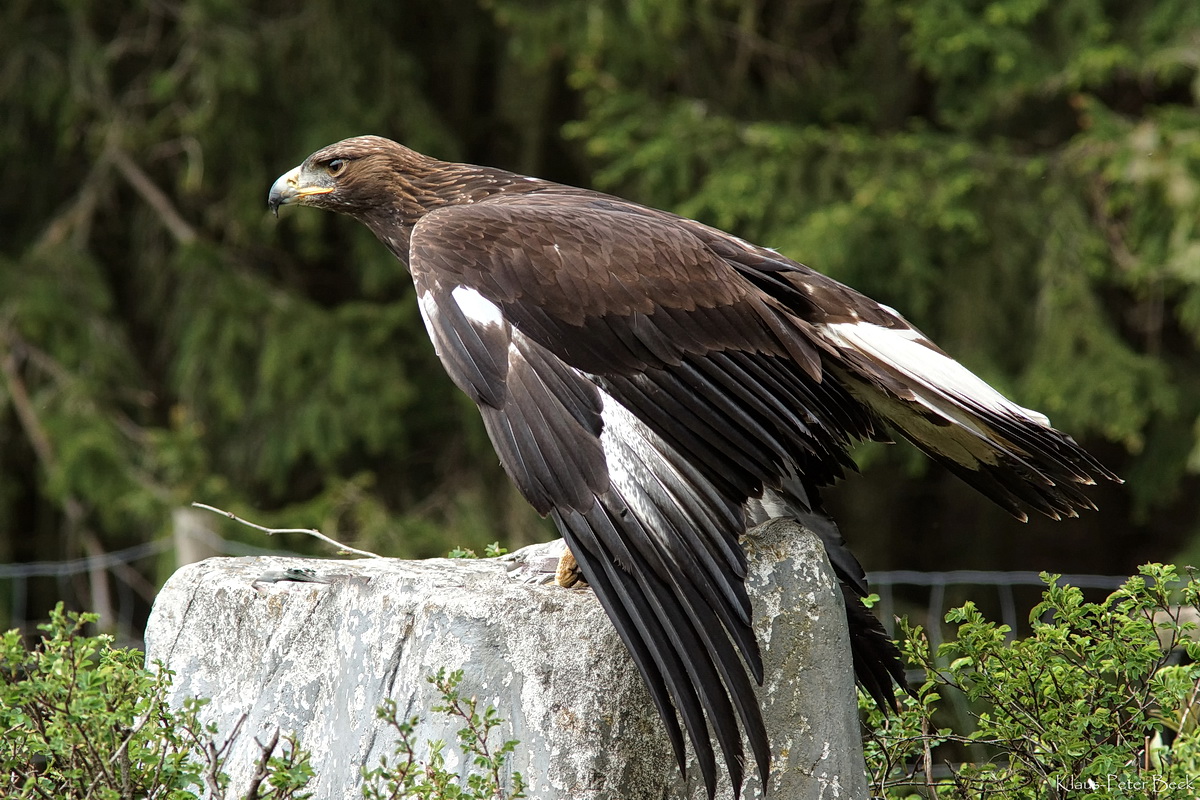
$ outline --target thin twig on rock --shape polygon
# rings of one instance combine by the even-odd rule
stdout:
[[[193,502],[192,506],[223,515],[237,522],[270,535],[282,533],[301,533],[312,536],[339,549],[340,552],[358,555],[373,558],[382,558],[384,557],[369,551],[362,550],[345,545],[327,536],[315,529],[285,528],[271,528],[259,525],[246,520],[231,512],[203,503]]]

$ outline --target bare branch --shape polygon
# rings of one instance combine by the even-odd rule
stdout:
[[[162,223],[179,243],[186,244],[193,242],[197,237],[195,229],[179,213],[169,198],[129,156],[126,152],[118,147],[113,147],[109,154],[112,163],[129,184],[158,215]]]
[[[44,249],[53,247],[73,237],[78,246],[82,247],[88,236],[93,218],[101,195],[101,185],[107,173],[108,161],[102,157],[93,164],[84,180],[80,182],[78,191],[67,206],[50,221],[36,243],[35,249]]]
[[[194,731],[188,730],[204,754],[207,764],[204,777],[209,789],[210,796],[215,800],[224,800],[225,794],[220,785],[220,779],[221,769],[231,745],[238,736],[248,715],[244,713],[239,716],[231,731],[219,748],[214,739],[208,738],[202,743]]]
[[[277,747],[280,736],[280,730],[277,726],[273,735],[267,744],[256,741],[261,750],[261,756],[255,773],[244,796],[245,800],[259,800],[259,790],[263,781],[268,777],[268,768],[270,759]]]
[[[192,506],[223,515],[237,522],[270,535],[282,533],[301,533],[312,536],[339,549],[340,552],[374,558],[384,558],[377,554],[345,545],[327,536],[315,529],[285,528],[270,528],[250,522],[232,513],[204,503],[193,502]]]
[[[933,800],[937,800],[938,796],[934,783],[932,750],[930,742],[929,717],[923,714],[921,718],[921,737],[923,742],[922,753],[923,770],[925,774],[925,784],[928,795]]]
[[[24,345],[12,329],[0,327],[0,377],[22,428],[46,475],[53,475],[57,462],[53,444],[40,419],[22,375],[17,358],[18,345]],[[90,556],[102,555],[104,551],[99,539],[86,523],[86,507],[73,493],[67,493],[61,504],[69,541],[79,536],[84,551]],[[100,615],[100,625],[109,628],[115,625],[116,617],[110,599],[108,574],[106,568],[96,565],[89,570],[89,589],[93,609]]]
[[[42,427],[33,403],[21,377],[16,353],[18,349],[11,331],[3,328],[0,332],[0,351],[3,355],[0,359],[0,372],[3,376],[14,411],[38,460],[47,472],[51,472],[55,464],[55,457],[49,437]]]

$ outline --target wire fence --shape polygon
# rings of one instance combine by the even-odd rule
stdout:
[[[37,627],[46,617],[48,608],[30,608],[30,597],[44,597],[51,594],[73,608],[84,608],[101,613],[101,627],[113,633],[119,645],[141,647],[144,621],[158,588],[143,577],[155,571],[146,563],[169,552],[176,553],[175,563],[180,564],[199,559],[178,557],[182,542],[178,527],[175,535],[102,554],[66,560],[0,564],[0,590],[8,596],[8,616],[2,630],[16,629],[27,635],[36,634]],[[291,551],[261,547],[223,538],[203,526],[190,526],[186,533],[186,550],[207,555],[236,556],[301,556]],[[36,592],[31,584],[37,581],[52,581],[54,589]]]
[[[993,592],[1001,622],[1015,632],[1026,624],[1032,605],[1023,606],[1017,602],[1017,588],[1036,589],[1038,597],[1046,585],[1038,571],[989,571],[975,570],[931,571],[894,570],[868,573],[869,588],[881,597],[875,608],[889,633],[895,635],[895,618],[898,610],[911,615],[916,604],[910,599],[901,610],[897,601],[900,587],[912,587],[918,591],[904,593],[908,596],[926,594],[924,619],[919,621],[927,630],[931,645],[935,648],[943,641],[944,616],[951,606],[947,599],[947,590],[951,587],[988,587],[988,593]],[[1069,585],[1084,589],[1114,591],[1128,581],[1128,576],[1112,576],[1085,574],[1063,574],[1058,581],[1058,585]],[[985,593],[972,592],[971,598],[978,604],[986,598]]]
[[[90,578],[100,573],[112,576],[111,584],[116,601],[114,625],[121,639],[128,639],[135,628],[135,611],[138,593],[126,570],[135,570],[133,565],[159,555],[172,547],[171,539],[161,539],[104,554],[62,561],[43,561],[0,565],[0,586],[7,586],[9,599],[9,618],[5,630],[16,629],[28,635],[36,621],[29,618],[30,581],[37,579],[48,579],[56,582],[56,595],[61,598],[70,598],[77,594],[74,584],[82,575]],[[47,609],[39,609],[34,612],[40,619]]]
[[[79,607],[89,607],[87,598],[95,598],[95,584],[100,580],[108,597],[106,611],[113,619],[102,621],[123,645],[140,647],[144,618],[157,588],[147,582],[143,576],[151,571],[142,563],[179,548],[180,537],[176,535],[100,555],[61,561],[0,564],[0,591],[8,591],[8,619],[4,627],[31,634],[48,609],[30,609],[31,581],[48,580],[56,582],[55,595]],[[1018,602],[1018,589],[1025,589],[1030,593],[1045,586],[1038,572],[961,570],[934,572],[895,570],[869,573],[870,586],[881,598],[875,609],[893,636],[897,611],[924,625],[934,648],[944,639],[943,619],[950,607],[948,592],[952,587],[971,587],[970,596],[978,605],[994,600],[1001,621],[1016,633],[1026,621],[1032,605]],[[199,545],[206,555],[246,556],[261,555],[299,555],[285,550],[265,548],[222,538],[204,526],[188,530],[189,546]],[[1113,591],[1127,580],[1126,576],[1075,574],[1062,576],[1059,582],[1085,589]],[[86,591],[79,588],[80,583],[90,588]]]

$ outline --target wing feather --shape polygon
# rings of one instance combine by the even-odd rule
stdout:
[[[668,638],[630,571],[618,565],[617,556],[606,548],[597,537],[597,521],[576,511],[555,511],[553,516],[602,606],[633,656],[668,732],[678,764],[687,765],[682,735],[678,720],[682,718],[706,785],[716,786],[716,770],[713,749],[703,722],[703,714],[694,685],[688,677],[682,660],[674,648],[661,646]]]
[[[897,312],[809,268],[761,248],[735,241],[718,231],[687,220],[686,225],[725,257],[730,266],[787,307],[833,349],[826,357],[826,371],[853,391],[855,397],[935,460],[1022,521],[1028,508],[1057,519],[1095,506],[1079,489],[1101,478],[1120,482],[1119,478],[1079,446],[1071,437],[1053,428],[1044,415],[1013,403],[942,351]]]
[[[467,291],[421,281],[417,286],[429,329],[451,376],[477,401],[501,462],[523,494],[539,511],[552,514],[642,672],[654,702],[667,721],[668,731],[682,767],[682,729],[693,743],[706,786],[715,787],[715,759],[709,732],[720,746],[730,778],[739,786],[743,777],[743,734],[749,741],[764,780],[770,764],[769,746],[752,679],[762,681],[763,665],[751,623],[751,607],[744,583],[747,563],[736,539],[744,527],[740,497],[729,497],[681,454],[603,388],[604,380],[575,369],[509,323],[498,324],[498,314]],[[491,375],[493,384],[476,384]]]

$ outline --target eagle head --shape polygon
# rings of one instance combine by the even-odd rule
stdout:
[[[359,218],[380,208],[392,205],[395,199],[388,193],[404,193],[404,187],[426,171],[428,158],[390,140],[375,136],[360,136],[335,143],[313,153],[298,166],[279,177],[271,187],[268,199],[269,208],[277,217],[279,206],[291,204],[306,205],[346,214]]]

